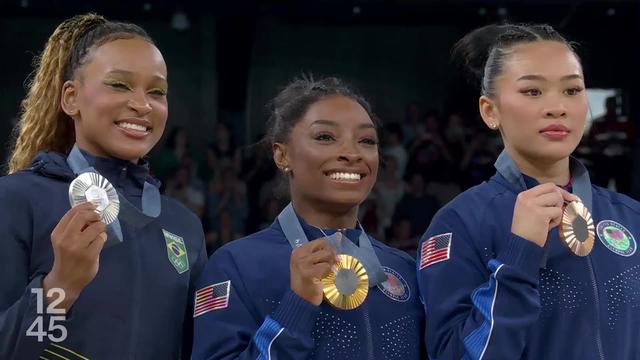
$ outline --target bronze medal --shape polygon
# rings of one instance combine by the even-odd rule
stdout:
[[[365,268],[356,258],[350,255],[340,254],[339,256],[340,260],[337,264],[337,273],[333,272],[322,278],[324,297],[327,302],[338,309],[347,310],[351,310],[356,308],[362,304],[367,297],[369,285],[369,279]]]
[[[593,249],[595,237],[595,228],[592,217],[589,211],[581,201],[574,201],[565,205],[563,212],[562,220],[559,226],[559,234],[563,244],[576,256],[587,256]]]

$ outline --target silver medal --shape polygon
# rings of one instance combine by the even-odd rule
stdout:
[[[69,199],[72,207],[85,202],[90,202],[97,205],[96,212],[101,215],[101,220],[108,225],[117,219],[120,207],[118,194],[110,182],[103,176],[95,172],[86,172],[81,174],[72,181],[69,187]]]

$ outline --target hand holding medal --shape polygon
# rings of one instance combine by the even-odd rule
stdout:
[[[293,249],[290,262],[290,273],[291,289],[299,296],[317,306],[322,303],[323,297],[330,305],[343,310],[351,310],[361,305],[367,297],[369,287],[376,286],[387,280],[387,275],[383,270],[367,234],[359,223],[360,233],[357,244],[350,240],[340,231],[329,236],[320,228],[316,228],[325,236],[312,241],[308,240],[294,212],[291,202],[278,216],[278,220],[286,237]]]
[[[290,261],[290,284],[292,291],[302,298],[314,305],[318,306],[322,303],[323,297],[323,284],[321,279],[331,273],[337,272],[336,262],[338,262],[336,251],[326,238],[320,238],[306,243],[292,250]]]
[[[571,253],[577,256],[587,256],[594,247],[595,229],[592,217],[588,209],[578,197],[550,183],[540,185],[519,194],[514,212],[512,232],[541,246],[545,245],[548,231],[558,225],[561,241]],[[540,221],[548,222],[548,227],[541,226]]]
[[[369,286],[369,280],[364,266],[353,256],[345,254],[338,254],[327,238],[320,238],[305,244],[293,250],[290,263],[291,279],[291,288],[299,296],[317,306],[321,304],[323,299],[333,306],[343,310],[351,310],[362,304],[366,298]],[[338,232],[335,237],[339,245],[341,241],[342,234]]]
[[[106,225],[112,223],[117,217],[119,210],[119,201],[117,193],[111,184],[99,174],[94,172],[87,172],[81,174],[70,183],[69,190],[69,200],[72,208],[61,218],[51,234],[51,239],[54,255],[54,261],[52,269],[43,280],[43,287],[46,293],[53,288],[59,288],[63,290],[65,295],[64,300],[59,306],[67,311],[71,307],[84,287],[93,280],[97,273],[99,266],[99,255],[107,239]]]
[[[512,233],[532,242],[544,248],[547,239],[548,232],[562,222],[564,205],[565,203],[579,200],[576,196],[559,187],[552,183],[546,183],[534,187],[519,194],[515,205],[512,223]]]
[[[92,281],[98,272],[99,264],[99,256],[107,239],[106,226],[102,219],[102,211],[98,211],[99,206],[91,202],[86,201],[70,208],[60,220],[51,233],[51,241],[54,258],[52,269],[43,280],[44,293],[48,294],[50,290],[55,288],[62,289],[64,298],[58,307],[68,311],[84,288],[88,284]]]

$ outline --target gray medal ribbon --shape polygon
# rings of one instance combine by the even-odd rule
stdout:
[[[384,272],[370,240],[362,228],[359,238],[359,246],[354,244],[350,239],[344,239],[338,244],[336,240],[336,233],[329,236],[327,238],[340,254],[344,254],[353,256],[359,260],[366,269],[369,280],[369,287],[373,287],[387,280],[387,276]],[[281,213],[277,217],[279,223],[284,233],[292,248],[296,248],[301,246],[309,241],[296,215],[292,205],[290,202]]]
[[[123,238],[120,220],[122,220],[136,228],[142,228],[159,216],[161,209],[161,197],[157,187],[145,181],[142,194],[142,212],[132,204],[116,189],[120,203],[120,211],[116,220],[107,226],[107,233],[108,237],[104,247],[108,247],[122,242]],[[82,173],[89,172],[94,172],[99,173],[88,162],[76,144],[72,149],[67,158],[67,163],[76,176]]]
[[[575,195],[579,197],[587,209],[591,211],[592,205],[592,194],[590,178],[587,170],[581,162],[573,157],[569,157],[570,169],[572,181],[572,190]],[[508,181],[513,185],[517,192],[527,191],[527,187],[521,172],[513,160],[505,149],[500,154],[494,165],[497,171]],[[546,262],[548,251],[549,237],[545,245],[545,254],[542,261],[541,267],[546,267]]]

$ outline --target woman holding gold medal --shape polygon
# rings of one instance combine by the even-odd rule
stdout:
[[[50,37],[42,54],[23,106],[18,135],[10,162],[10,175],[0,178],[0,274],[0,359],[175,359],[188,356],[190,349],[191,312],[189,308],[191,285],[206,261],[203,232],[198,218],[180,204],[159,194],[157,181],[151,177],[144,157],[161,137],[167,120],[167,70],[162,55],[146,32],[136,25],[109,21],[98,15],[89,14],[74,17],[61,23]]]
[[[211,257],[199,281],[195,297],[193,359],[420,359],[422,348],[423,311],[417,293],[414,261],[404,253],[386,246],[368,236],[357,221],[358,207],[367,197],[375,183],[379,165],[377,123],[368,103],[336,78],[318,80],[304,79],[291,82],[274,100],[269,137],[275,163],[287,178],[292,201],[282,212],[270,228],[225,245]]]
[[[485,26],[468,34],[455,46],[454,53],[479,80],[481,89],[479,105],[482,118],[489,128],[500,132],[506,148],[495,163],[497,172],[490,180],[464,192],[438,212],[421,241],[418,262],[418,280],[426,311],[426,345],[429,356],[440,359],[639,359],[640,355],[637,339],[640,328],[640,263],[635,236],[640,232],[640,204],[625,196],[590,184],[589,175],[581,163],[570,156],[583,136],[588,107],[582,65],[571,44],[548,25],[506,25]]]

